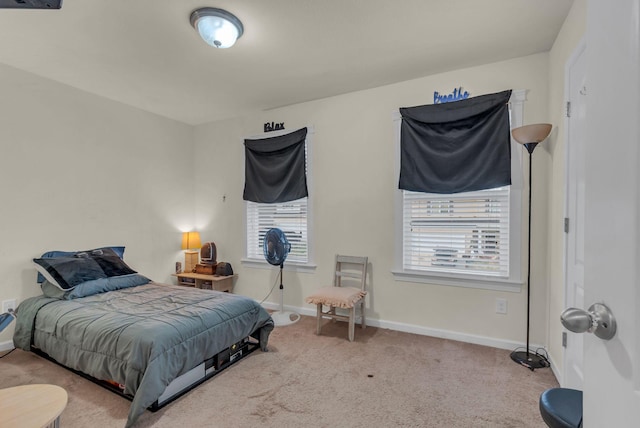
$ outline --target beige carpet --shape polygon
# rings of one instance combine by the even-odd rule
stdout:
[[[295,325],[276,328],[272,333],[269,353],[257,351],[154,414],[148,411],[139,419],[137,427],[246,427],[254,425],[272,427],[544,427],[538,411],[538,397],[543,390],[558,385],[550,369],[531,371],[512,362],[508,351],[370,327],[363,331],[357,327],[355,343],[348,343],[345,323],[326,323],[322,336],[315,336],[315,318],[304,317]],[[69,394],[69,402],[61,418],[61,428],[124,427],[129,407],[128,401],[34,354],[17,350],[0,361],[0,388],[41,382],[63,386]]]

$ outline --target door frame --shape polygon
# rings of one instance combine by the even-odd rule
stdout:
[[[570,163],[570,144],[569,123],[570,119],[567,115],[565,109],[563,137],[565,142],[564,154],[565,158],[564,163],[564,197],[563,218],[567,218],[569,214],[569,201],[570,185],[569,181]],[[577,61],[580,55],[585,54],[586,46],[586,37],[584,34],[565,63],[564,96],[565,107],[570,98],[570,71],[572,67]],[[569,237],[568,233],[563,232],[563,299],[564,297],[563,308],[569,307],[569,289],[570,285],[568,279],[568,263]],[[559,379],[561,387],[567,384],[567,349],[564,345],[562,348],[562,372]]]

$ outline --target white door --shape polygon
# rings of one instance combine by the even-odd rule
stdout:
[[[567,198],[565,228],[566,233],[565,282],[565,307],[585,308],[584,293],[584,261],[585,163],[586,111],[586,64],[585,43],[582,41],[568,62],[566,69],[567,107],[567,158],[566,191]],[[583,343],[584,335],[566,332],[566,347],[564,355],[564,366],[562,385],[564,387],[582,390],[583,386]]]
[[[584,335],[584,428],[621,427],[640,427],[640,124],[640,0],[588,0],[586,52],[588,84],[587,108],[588,116],[585,144],[585,262],[584,266],[585,306],[598,302],[605,303],[612,311],[618,322],[617,334],[612,340],[604,341],[589,333]]]

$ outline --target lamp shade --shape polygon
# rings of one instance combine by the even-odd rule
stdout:
[[[203,40],[208,44],[217,48],[228,48],[234,45],[237,39],[243,35],[243,26],[240,20],[232,14],[224,10],[215,8],[200,8],[191,13],[190,20],[191,24],[198,32]]]
[[[538,124],[526,125],[512,130],[512,136],[519,144],[539,143],[546,139],[549,135],[552,128],[552,124]]]
[[[201,242],[199,232],[185,232],[183,233],[181,249],[186,250],[200,248],[201,246]]]

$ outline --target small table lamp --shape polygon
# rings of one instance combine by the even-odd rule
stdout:
[[[201,242],[199,232],[185,232],[183,233],[181,249],[185,250],[185,272],[193,272],[199,260],[199,249],[201,247]],[[194,251],[194,249],[198,249],[198,250]]]

